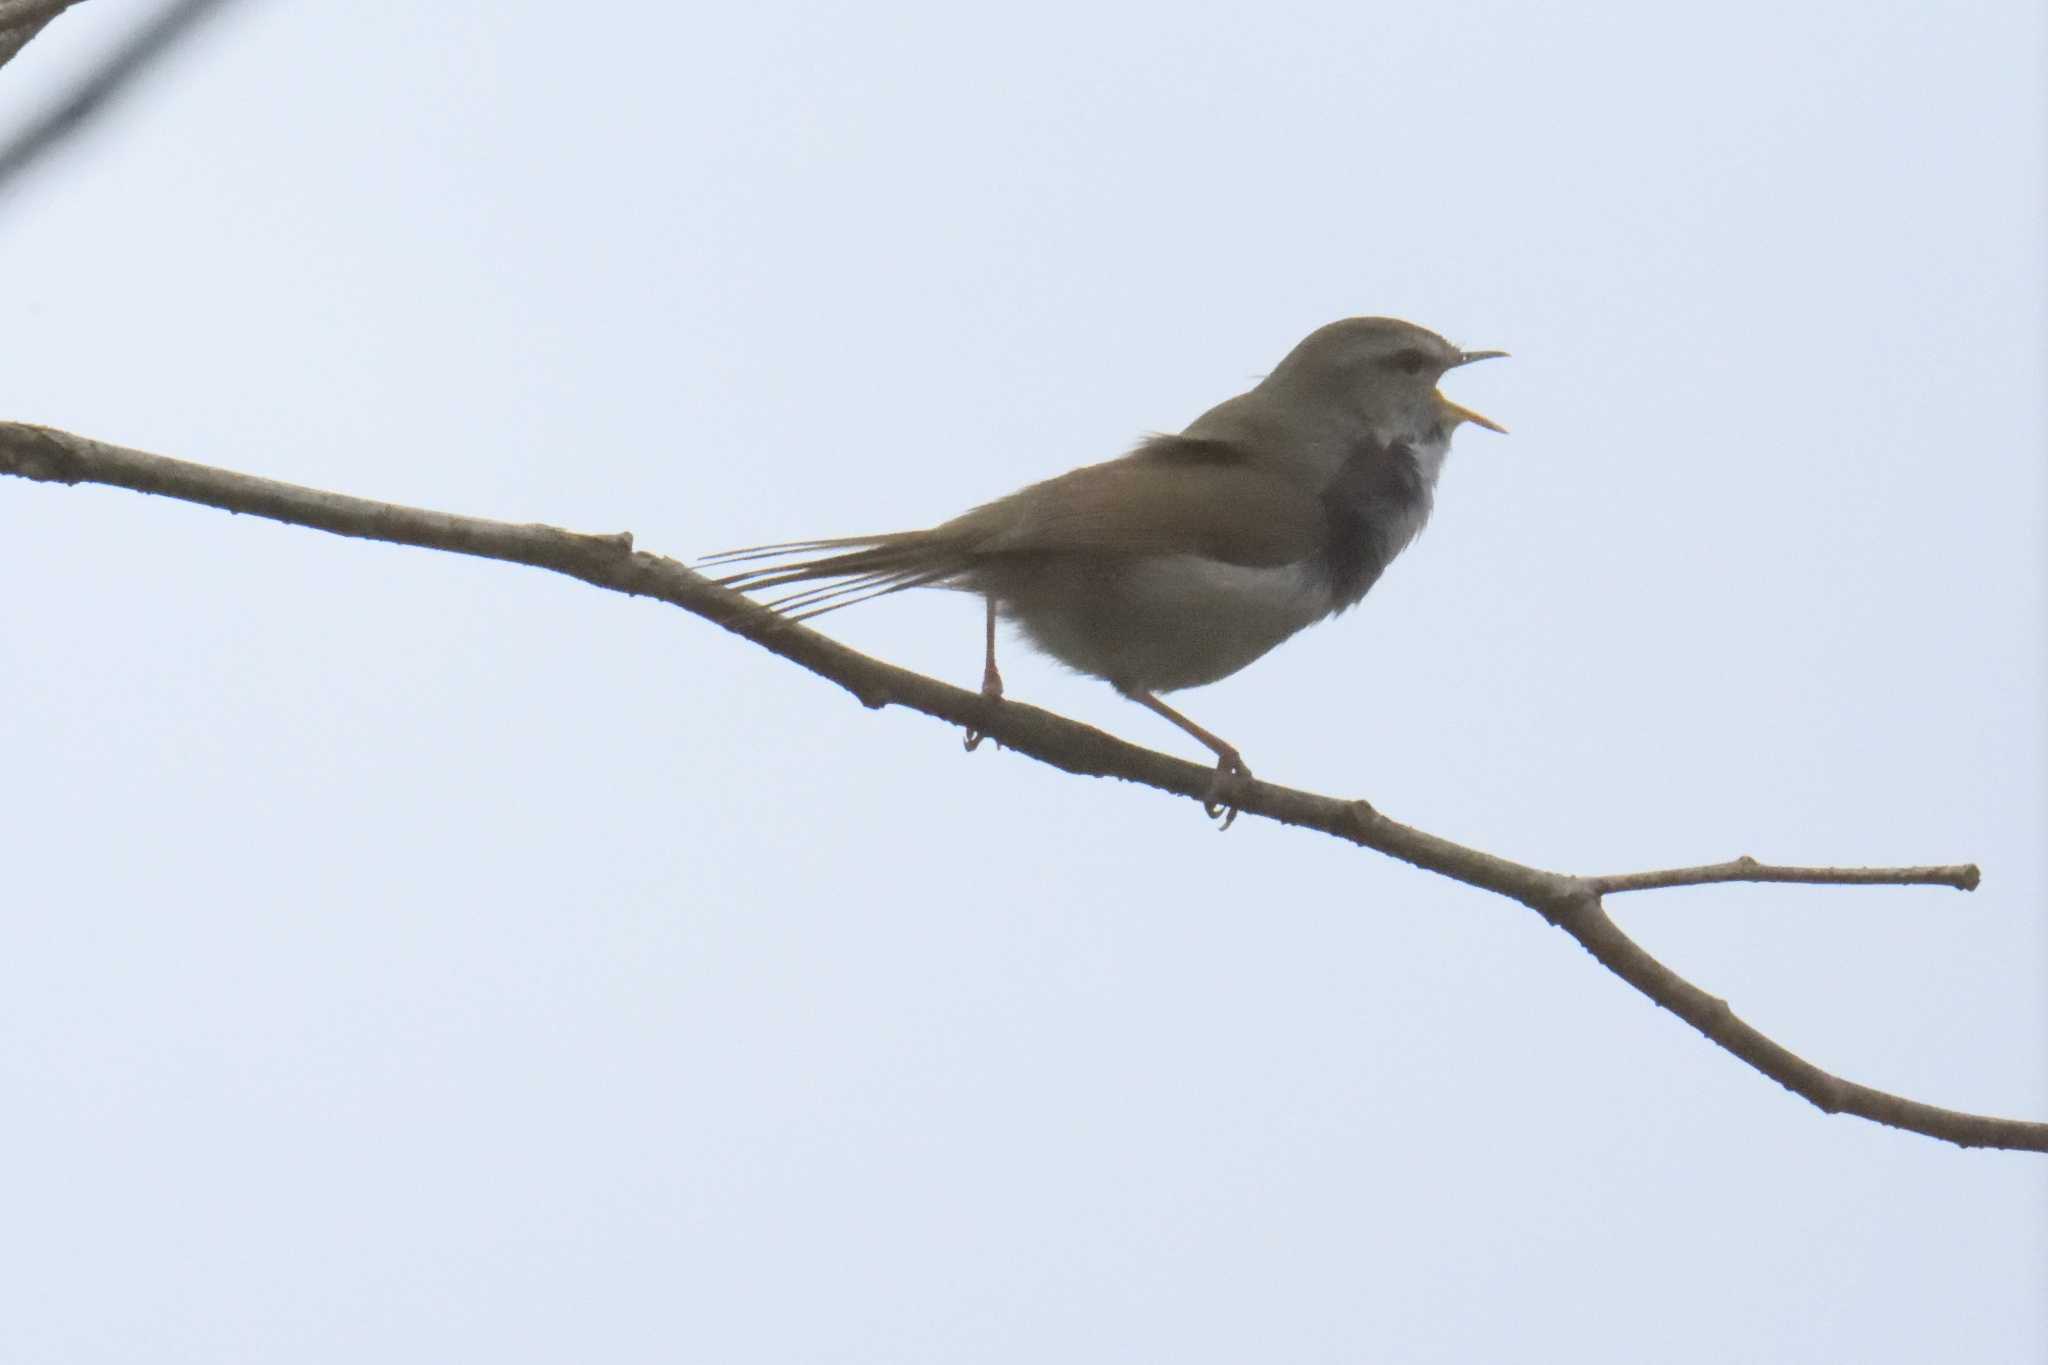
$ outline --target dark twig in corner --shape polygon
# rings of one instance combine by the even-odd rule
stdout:
[[[869,658],[719,587],[671,560],[634,550],[630,535],[582,535],[551,527],[468,518],[323,492],[121,448],[41,427],[0,422],[0,472],[55,484],[97,483],[167,496],[344,535],[450,551],[546,568],[611,590],[655,598],[696,614],[839,685],[870,707],[901,705],[997,739],[1006,748],[1076,774],[1116,777],[1201,801],[1212,783],[1211,768],[1144,749],[1035,707],[1010,701],[992,708],[981,695]],[[1979,881],[1975,866],[1841,869],[1766,866],[1746,857],[1717,865],[1601,877],[1578,877],[1523,865],[1398,823],[1369,805],[1252,781],[1238,803],[1243,813],[1326,833],[1523,904],[1568,933],[1606,968],[1732,1054],[1829,1113],[1845,1113],[1963,1145],[2048,1152],[2048,1123],[2004,1119],[1939,1108],[1843,1080],[1802,1059],[1741,1020],[1726,1003],[1678,976],[1631,940],[1607,914],[1602,897],[1609,893],[1734,881],[1869,885],[1944,885],[1970,891]]]
[[[132,84],[134,78],[161,58],[225,0],[176,0],[140,26],[67,94],[0,146],[0,190],[79,128]],[[6,65],[47,23],[79,0],[0,0],[0,66]]]
[[[80,0],[0,0],[0,67],[4,65],[16,55],[56,17]]]

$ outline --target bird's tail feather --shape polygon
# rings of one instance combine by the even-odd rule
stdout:
[[[874,536],[825,539],[749,547],[716,553],[698,562],[705,565],[725,566],[756,561],[772,561],[716,579],[720,584],[745,593],[770,592],[787,586],[808,585],[764,604],[798,621],[909,588],[945,583],[966,569],[966,557],[954,546],[930,532],[905,532]]]

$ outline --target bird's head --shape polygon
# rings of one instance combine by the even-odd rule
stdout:
[[[1463,351],[1429,330],[1395,318],[1366,317],[1341,320],[1320,328],[1298,344],[1260,386],[1291,404],[1322,408],[1383,437],[1417,438],[1439,426],[1446,435],[1460,423],[1468,422],[1505,434],[1505,427],[1446,398],[1436,386],[1447,371],[1483,359],[1505,356],[1503,351]]]

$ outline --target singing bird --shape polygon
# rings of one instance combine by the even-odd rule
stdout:
[[[1072,669],[1102,679],[1204,744],[1219,760],[1205,806],[1227,826],[1235,814],[1233,795],[1251,775],[1238,749],[1162,702],[1158,695],[1217,681],[1243,668],[1298,631],[1356,605],[1425,524],[1453,432],[1465,421],[1505,434],[1505,428],[1443,396],[1437,385],[1446,371],[1506,352],[1461,350],[1431,331],[1399,319],[1370,317],[1339,320],[1310,333],[1256,386],[1211,408],[1177,435],[1152,435],[1122,458],[1082,467],[999,498],[930,529],[756,546],[711,556],[706,563],[764,562],[717,580],[746,593],[799,588],[768,603],[798,620],[912,587],[935,586],[979,593],[988,603],[983,692],[994,702],[1003,692],[994,652],[998,616],[1015,624],[1028,642]]]

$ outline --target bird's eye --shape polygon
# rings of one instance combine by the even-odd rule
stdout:
[[[1390,364],[1401,372],[1412,375],[1419,374],[1429,365],[1429,356],[1419,349],[1409,348],[1395,353],[1390,359]]]

